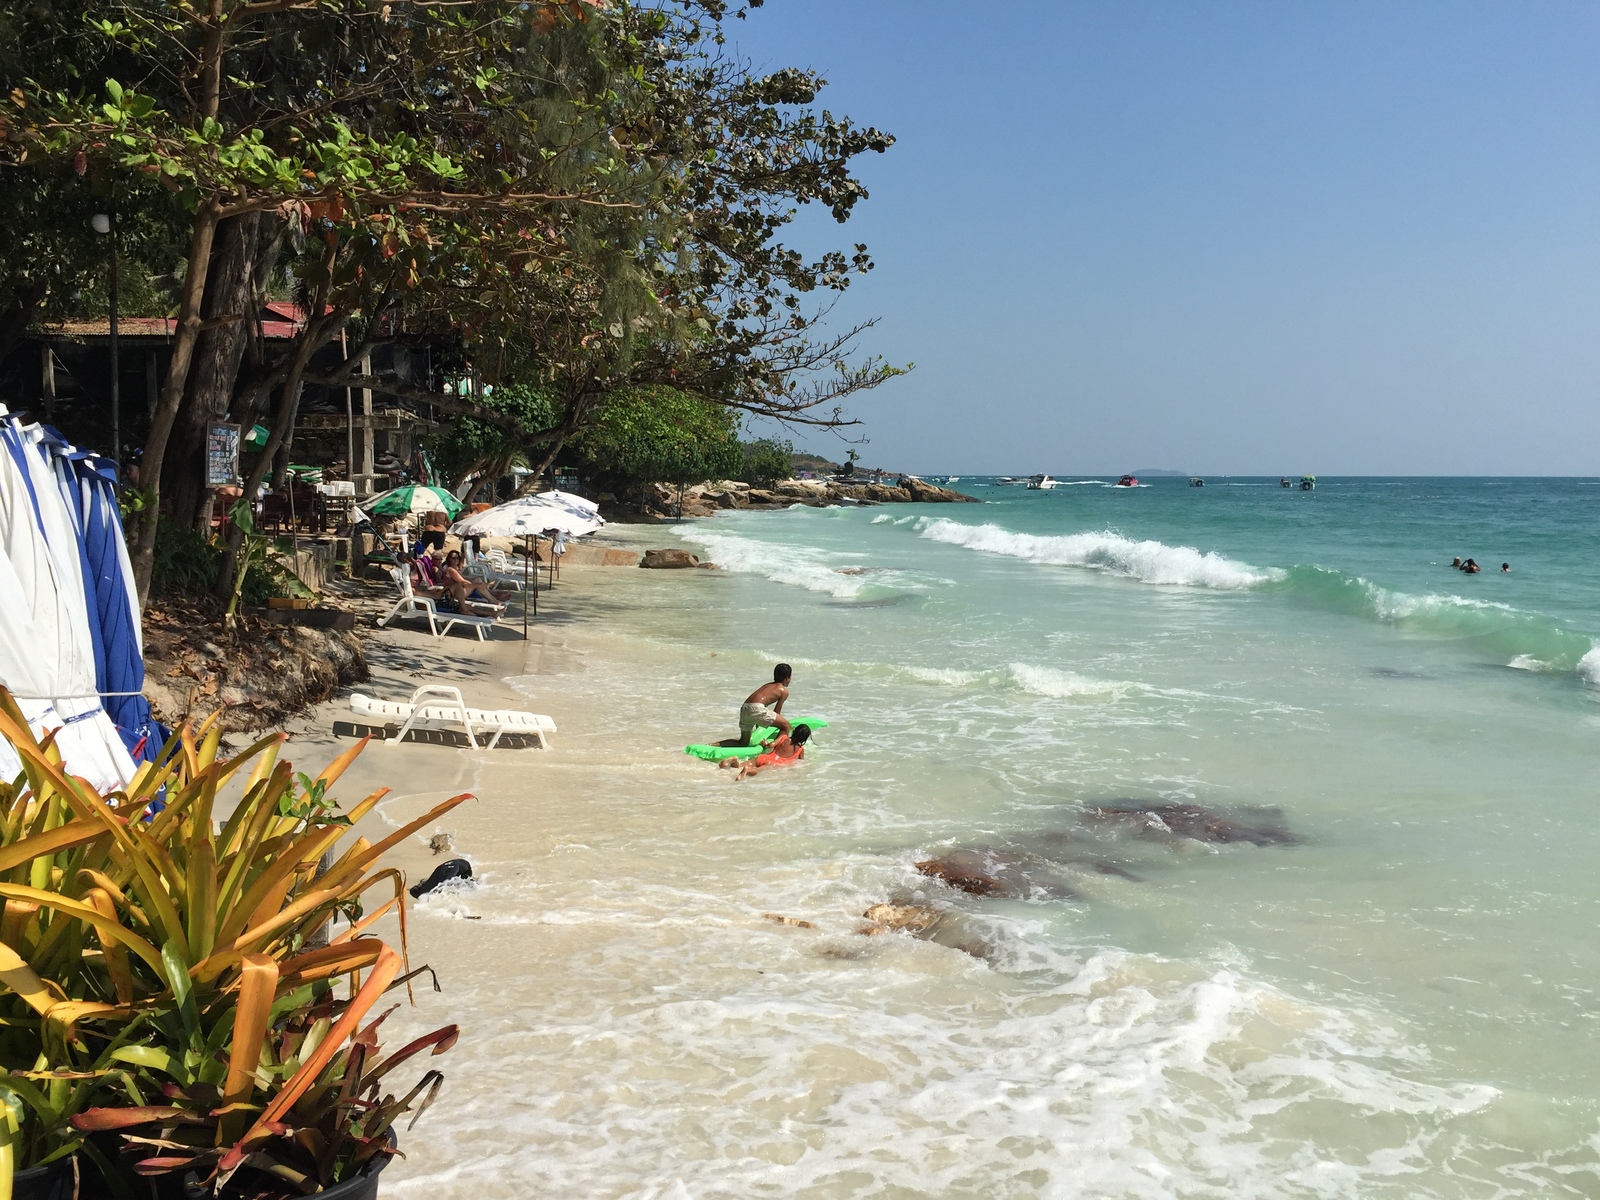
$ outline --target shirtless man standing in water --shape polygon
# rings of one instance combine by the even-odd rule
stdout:
[[[781,715],[783,705],[789,695],[788,684],[793,673],[789,664],[781,663],[774,668],[773,682],[762,686],[752,693],[742,705],[739,718],[740,736],[738,740],[723,745],[749,746],[752,730],[761,727],[776,727],[786,736],[791,730],[790,722]]]

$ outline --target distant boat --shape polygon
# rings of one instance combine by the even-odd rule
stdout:
[[[996,477],[996,485],[1016,485],[1025,481],[1014,477],[1006,476]]]
[[[1039,474],[1031,477],[1026,484],[1028,490],[1051,490],[1058,486],[1057,481],[1047,474]]]
[[[1316,480],[1314,475],[1307,474],[1303,476],[1300,481],[1300,489],[1303,491],[1310,491],[1315,489]]]
[[[1135,487],[1139,486],[1139,481],[1136,476],[1129,474],[1125,474],[1120,476],[1115,486],[1120,487]]]
[[[1195,476],[1189,478],[1189,487],[1204,487],[1204,482],[1203,478]]]
[[[1281,477],[1279,482],[1280,488],[1288,489],[1292,487],[1292,481],[1287,477]]]

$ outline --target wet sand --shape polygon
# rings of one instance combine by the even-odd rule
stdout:
[[[337,787],[347,803],[380,786],[393,789],[362,833],[375,840],[439,801],[465,790],[476,797],[412,838],[388,857],[416,883],[449,856],[470,859],[478,883],[412,903],[410,957],[438,972],[440,992],[419,983],[416,1008],[401,1007],[385,1025],[387,1046],[451,1021],[462,1026],[461,1044],[434,1062],[447,1076],[441,1098],[402,1141],[406,1157],[385,1172],[382,1196],[479,1199],[541,1195],[679,1194],[700,1160],[743,1163],[735,1172],[755,1186],[815,1147],[824,1127],[797,1134],[791,1120],[812,1125],[834,1098],[828,1079],[875,1075],[859,1052],[802,1035],[786,1047],[771,991],[745,1015],[721,1010],[730,991],[761,997],[765,972],[794,955],[831,973],[847,963],[823,953],[835,941],[858,953],[854,900],[836,908],[830,930],[780,926],[762,915],[785,902],[778,880],[792,872],[769,861],[773,823],[794,813],[806,786],[800,771],[744,783],[680,752],[685,740],[730,735],[741,695],[681,697],[695,672],[682,653],[615,630],[644,618],[653,598],[707,588],[706,572],[570,567],[553,593],[543,594],[528,643],[501,632],[487,644],[458,634],[437,642],[414,624],[367,640],[373,679],[356,690],[399,701],[422,682],[458,683],[473,706],[526,708],[553,716],[560,728],[549,751],[469,751],[424,745],[372,743]],[[296,766],[319,765],[352,743],[331,737],[333,721],[353,719],[343,698],[289,723]],[[915,942],[903,951],[939,972],[973,970],[964,956]],[[434,833],[448,833],[453,849],[436,855],[427,844]],[[796,1057],[769,1080],[771,1053]],[[768,1088],[796,1070],[808,1083]],[[824,1035],[838,1017],[818,1013]],[[790,901],[819,882],[807,877]]]

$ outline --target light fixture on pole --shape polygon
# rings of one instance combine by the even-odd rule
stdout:
[[[91,227],[97,234],[110,235],[109,316],[110,369],[111,375],[112,459],[121,467],[120,390],[119,338],[118,321],[118,276],[116,222],[114,212],[94,214],[91,218]]]

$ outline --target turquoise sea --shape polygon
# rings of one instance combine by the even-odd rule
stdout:
[[[794,864],[848,861],[854,901],[892,894],[953,905],[984,946],[980,998],[929,997],[927,1042],[908,1049],[931,1077],[881,1087],[876,1103],[940,1108],[972,1144],[967,1173],[903,1176],[914,1193],[1200,1196],[1600,1196],[1600,795],[1600,480],[1326,478],[1310,493],[1258,478],[1164,479],[1116,489],[1110,476],[1039,492],[968,477],[955,484],[986,503],[734,513],[677,530],[724,569],[683,602],[663,594],[649,637],[687,652],[714,643],[751,678],[779,657],[795,664],[794,711],[819,711],[834,722],[779,828],[769,851]],[[957,849],[1043,856],[1075,896],[972,897],[915,874],[913,862]],[[1085,819],[1097,806],[1186,803],[1281,825],[1294,844],[1210,844],[1130,822]],[[921,1126],[895,1134],[911,1157],[945,1144]],[[1457,554],[1485,566],[1475,577],[1450,569]]]
[[[667,527],[612,527],[603,537],[638,546],[682,542],[720,564],[721,571],[576,571],[545,601],[534,640],[451,648],[452,671],[505,675],[529,707],[559,718],[550,753],[459,752],[457,781],[483,798],[450,818],[478,886],[416,903],[411,951],[445,982],[395,1018],[394,1038],[459,1021],[446,1090],[383,1185],[397,1199],[520,1200],[521,1196],[1207,1200],[1600,1197],[1600,796],[1600,480],[1323,479],[1308,494],[1267,479],[1164,479],[1130,490],[1091,480],[1045,492],[960,480],[983,503],[737,512]],[[804,763],[740,783],[681,748],[733,733],[738,704],[782,660],[795,666],[790,712],[829,719]],[[864,933],[868,908],[887,902],[940,910],[933,939]],[[917,863],[950,858],[996,869],[1005,894],[973,895],[919,871]],[[418,786],[441,787],[436,747],[416,747],[379,762],[417,764]],[[1204,840],[1183,805],[1229,820],[1255,839]],[[395,824],[450,792],[424,792],[385,802]],[[1458,554],[1487,565],[1471,578],[1448,567]]]

